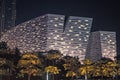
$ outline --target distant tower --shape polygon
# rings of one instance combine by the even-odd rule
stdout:
[[[0,0],[0,37],[2,34],[2,32],[6,32],[5,31],[10,29],[10,28],[15,26],[16,14],[16,0]]]
[[[86,58],[93,60],[91,61],[96,61],[101,59],[103,57],[109,58],[113,60],[114,60],[114,56],[115,57],[117,53],[116,48],[116,33],[115,32],[105,31],[95,31],[97,32],[92,32],[90,36],[90,38],[88,42],[87,53],[86,54]]]

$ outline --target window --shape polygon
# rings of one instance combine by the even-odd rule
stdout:
[[[81,41],[81,38],[79,38],[79,41]]]
[[[57,37],[54,37],[54,39],[57,39]]]
[[[82,27],[86,27],[84,25],[80,25]]]
[[[89,26],[87,25],[90,25],[86,23],[85,25]]]
[[[69,27],[72,29],[73,27],[74,26]]]
[[[69,32],[74,32],[71,30],[69,30]]]
[[[60,37],[60,35],[57,35],[57,37]]]
[[[57,30],[54,31],[57,32]]]
[[[67,34],[68,37],[70,34]]]
[[[52,35],[54,33],[49,33]]]
[[[61,17],[59,18],[63,20],[65,18]]]
[[[71,20],[68,21],[71,22]]]
[[[81,22],[81,20],[78,20],[78,22]]]
[[[75,34],[75,36],[79,36],[79,34]]]
[[[63,40],[63,38],[60,39]]]
[[[88,22],[87,18],[85,21],[86,22]]]
[[[74,23],[77,24],[77,22]]]
[[[53,18],[56,20],[58,20],[58,18]]]
[[[53,25],[56,27],[59,25],[55,24]]]
[[[77,27],[80,28],[81,28],[81,26]]]
[[[61,24],[60,22],[59,25],[63,26],[62,22]]]
[[[50,22],[53,22],[53,20],[50,20]]]

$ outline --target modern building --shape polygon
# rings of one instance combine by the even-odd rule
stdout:
[[[80,17],[70,16],[68,19],[67,23],[66,24],[65,31],[64,29],[65,36],[63,35],[66,39],[65,39],[67,46],[64,46],[66,51],[64,51],[64,55],[66,53],[67,56],[69,54],[71,56],[78,56],[80,60],[83,60],[85,57],[86,50],[88,42],[90,32],[92,23],[92,18]]]
[[[96,61],[101,59],[102,57],[109,58],[113,60],[116,60],[114,59],[117,54],[116,47],[116,33],[115,32],[105,31],[95,31],[97,32],[92,32],[90,36],[90,38],[88,42],[88,45],[86,53],[86,57],[87,59],[91,59],[92,61]]]
[[[16,0],[0,0],[0,36],[3,35],[1,34],[7,30],[12,29],[10,28],[15,26],[16,14]]]
[[[16,47],[20,49],[22,53],[27,52],[32,52],[43,51],[47,51],[51,49],[58,50],[60,50],[62,54],[67,55],[74,56],[78,56],[80,59],[81,60],[85,58],[85,54],[89,37],[89,35],[91,27],[92,22],[92,18],[79,17],[71,16],[67,19],[66,20],[64,15],[47,14],[42,16],[41,16],[25,22],[21,24],[20,24],[11,30],[8,31],[2,36],[1,41],[4,41],[8,43],[8,46],[10,46],[10,48],[14,48]]]

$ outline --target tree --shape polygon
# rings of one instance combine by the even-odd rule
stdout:
[[[82,66],[78,69],[79,73],[81,76],[85,76],[85,80],[89,80],[88,79],[92,74],[94,67],[92,64],[92,61],[88,59],[84,59],[86,60],[83,60],[83,62]]]
[[[31,76],[41,76],[42,71],[41,67],[42,63],[41,65],[42,62],[41,61],[36,54],[28,53],[24,53],[26,54],[22,54],[21,58],[18,62],[18,66],[17,64],[19,70],[19,74],[17,75],[24,77],[25,74],[29,75],[28,76],[28,80],[30,80]]]
[[[101,76],[101,79],[103,79],[103,77],[106,78],[104,77],[108,78],[113,77],[114,78],[116,74],[117,71],[116,68],[117,65],[116,62],[111,60],[112,59],[106,58],[102,58],[101,60],[97,61],[94,65],[94,71],[93,76],[96,77]]]
[[[63,64],[64,68],[64,69],[66,73],[65,72],[66,77],[72,77],[73,80],[75,76],[76,78],[78,76],[77,72],[78,74],[78,69],[80,66],[81,65],[79,61],[79,58],[75,57],[67,56],[65,56],[61,59],[63,59],[65,63]]]
[[[49,50],[45,56],[47,60],[46,59],[47,65],[46,63],[46,68],[50,66],[57,67],[58,69],[57,64],[58,60],[59,61],[62,56],[61,52],[58,50]],[[54,75],[55,75],[57,74],[52,74],[52,80],[54,80]],[[52,62],[52,63],[51,64],[51,62]]]

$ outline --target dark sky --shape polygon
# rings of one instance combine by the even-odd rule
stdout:
[[[117,40],[118,52],[120,52],[120,41],[119,43],[120,37],[120,28],[119,30],[120,24],[120,6],[118,2],[114,2],[118,0],[46,0],[17,0],[17,19],[16,23],[18,24],[28,20],[39,16],[48,13],[60,14],[68,16],[76,16],[85,17],[89,17],[93,18],[93,22],[92,31],[102,30],[109,31],[113,31],[117,32]]]

